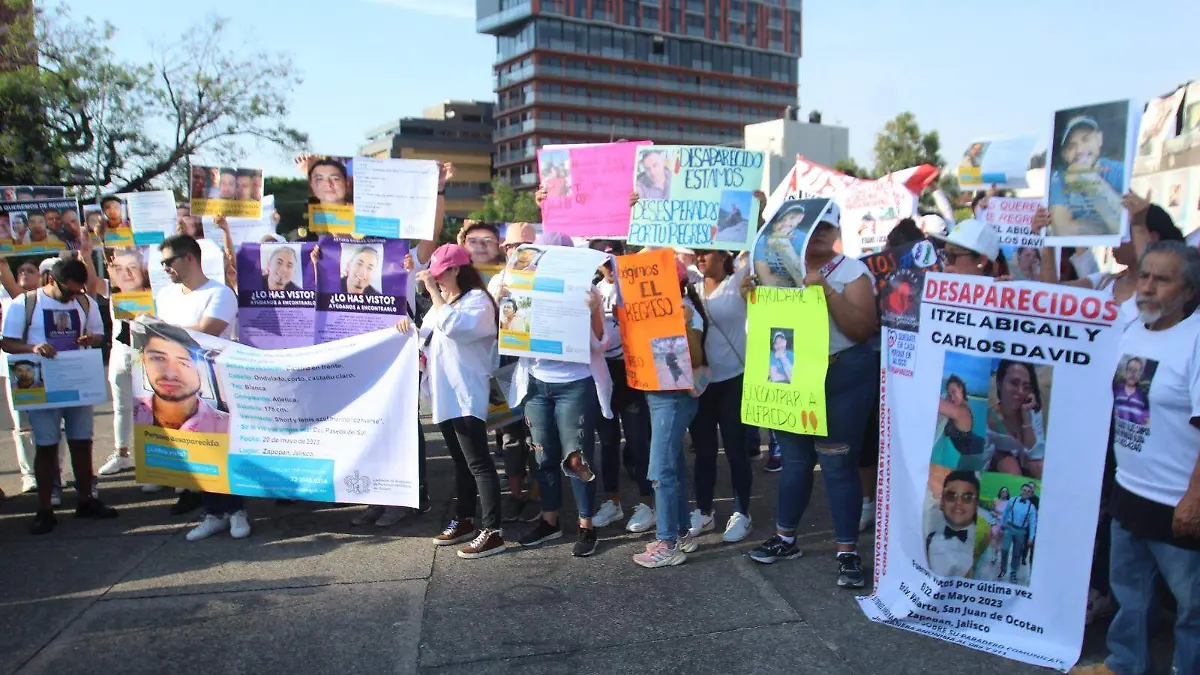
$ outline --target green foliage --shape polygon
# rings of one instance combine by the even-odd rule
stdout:
[[[526,222],[535,223],[541,221],[541,212],[531,191],[516,192],[513,187],[501,179],[497,178],[492,181],[492,193],[486,197],[483,208],[469,214],[468,219],[490,222]]]
[[[264,180],[263,188],[264,194],[269,194],[274,196],[276,210],[280,216],[280,221],[277,229],[282,233],[308,226],[308,206],[309,186],[307,180],[300,178],[283,178],[266,176]]]
[[[870,170],[858,165],[855,159],[851,157],[839,161],[832,167],[833,169],[860,179],[868,179],[873,178]]]
[[[946,165],[940,154],[940,143],[937,131],[922,133],[913,113],[905,111],[886,124],[884,129],[878,134],[874,150],[876,158],[875,170],[876,176],[928,163],[940,169]]]

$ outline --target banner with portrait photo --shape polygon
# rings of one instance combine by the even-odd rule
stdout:
[[[1128,212],[1123,208],[1122,197],[1129,189],[1137,137],[1136,126],[1140,117],[1136,104],[1127,100],[1064,109],[1054,113],[1045,188],[1051,217],[1051,228],[1046,234],[1046,245],[1055,246],[1117,247],[1128,235]]]
[[[75,325],[61,326],[62,330],[50,329],[50,341],[55,332],[66,334],[72,349],[59,351],[54,358],[47,358],[34,354],[4,354],[10,403],[13,410],[22,411],[105,404],[108,400],[108,385],[102,350],[96,349],[79,349],[73,344],[78,332],[79,313],[73,312],[48,312],[57,315],[51,319],[74,321]]]
[[[683,302],[673,251],[668,248],[615,257],[621,304],[614,308],[624,355],[627,382],[630,388],[647,391],[689,390],[693,385],[693,366],[688,345]]]
[[[891,248],[861,258],[870,271],[875,282],[875,293],[882,325],[910,333],[915,332],[919,321],[919,307],[924,286],[925,273],[943,270],[943,262],[938,251],[929,240],[924,239],[905,245]]]
[[[227,217],[258,218],[262,217],[262,197],[263,169],[236,167],[219,167],[190,164],[191,214],[195,216],[214,216],[223,215]]]
[[[287,350],[261,350],[163,323],[142,321],[133,323],[134,370],[133,379],[134,451],[138,481],[224,494],[331,502],[417,507],[418,502],[417,417],[418,339],[394,330],[379,331],[323,345]]]
[[[741,419],[746,424],[798,434],[822,436],[827,434],[825,380],[829,363],[829,314],[823,290],[816,285],[805,288],[756,287],[748,298],[746,363],[741,405]]]
[[[262,218],[248,218],[230,217],[226,218],[231,240],[236,248],[248,243],[261,244],[268,235],[276,235],[275,217],[276,213],[274,195],[264,195],[262,199]],[[215,243],[224,250],[224,233],[216,225],[212,216],[205,216],[202,221],[205,238]]]
[[[401,240],[369,238],[361,239],[323,236],[318,240],[319,258],[316,264],[307,259],[304,264],[315,269],[316,308],[315,323],[315,345],[393,326],[403,316],[407,315],[406,300],[407,274],[402,263],[408,254],[408,243]]]
[[[626,142],[622,143],[547,146],[538,150],[539,175],[542,187],[547,195],[542,205],[542,222],[548,230],[581,237],[627,237],[629,230],[631,209],[629,202],[630,189],[629,176],[635,165],[638,148],[652,145],[648,142]]]
[[[119,320],[135,319],[140,314],[154,315],[155,310],[150,261],[150,246],[109,249],[107,264],[111,310],[113,318]],[[169,278],[162,272],[158,279],[162,283],[170,283]]]
[[[1112,409],[1111,384],[1120,334],[1117,305],[1102,292],[1029,282],[996,282],[988,278],[933,273],[926,275],[913,351],[922,368],[893,369],[889,347],[902,331],[884,328],[880,423],[881,441],[874,593],[858,601],[871,620],[1028,663],[1066,671],[1078,660],[1082,643],[1089,574],[1108,435],[1107,419]]]
[[[0,186],[0,202],[13,201],[29,201],[37,199],[54,198],[66,198],[66,188],[61,186],[33,186],[21,185],[19,186]]]
[[[354,159],[350,157],[330,156],[313,156],[307,162],[307,177],[309,185],[309,228],[311,232],[335,235],[350,235],[355,232],[354,189]]]
[[[751,255],[753,270],[759,285],[775,287],[794,288],[802,286],[806,271],[805,257],[809,234],[831,208],[833,201],[827,198],[789,200],[784,203],[758,233]]]
[[[77,201],[72,198],[47,198],[32,200],[0,202],[0,256],[47,254],[78,249],[82,230]]]
[[[1032,230],[1033,217],[1042,202],[1037,199],[990,197],[982,215],[982,221],[991,226],[997,236],[1000,248],[1008,264],[1009,274],[1013,280],[1041,281],[1041,249],[1045,245],[1044,236],[1040,233],[1034,234]]]
[[[246,345],[262,349],[283,349],[316,345],[316,267],[311,260],[314,243],[265,244],[247,243],[240,246],[236,254],[239,340]]]
[[[1140,169],[1154,171],[1158,169],[1165,142],[1176,136],[1178,112],[1183,103],[1186,87],[1180,87],[1175,91],[1167,96],[1150,99],[1140,117],[1137,129],[1137,148],[1135,166],[1135,171],[1140,173]]]
[[[878,252],[886,247],[887,236],[902,219],[916,217],[918,196],[902,183],[889,175],[873,181],[860,181],[836,194],[835,199],[840,208],[840,217],[842,252],[850,257],[859,257],[866,253]]]
[[[590,360],[591,322],[587,300],[597,268],[606,260],[608,254],[590,249],[542,245],[521,245],[503,272],[508,295],[500,299],[499,354],[504,355],[586,363]]]
[[[639,198],[631,213],[628,244],[638,246],[682,246],[696,249],[749,250],[753,244],[760,204],[754,194],[761,187],[764,153],[733,148],[700,146],[649,146],[639,148],[633,174],[634,190]]]
[[[438,186],[441,169],[439,162],[428,160],[360,157],[354,160],[357,192],[354,204],[354,234],[361,236],[411,240],[432,240],[437,209]]]
[[[972,142],[964,152],[957,169],[958,186],[965,191],[983,191],[994,187],[998,189],[1028,189],[1027,173],[1029,169],[1031,157],[1037,144],[1037,136],[1024,136],[1012,138],[979,139]]]

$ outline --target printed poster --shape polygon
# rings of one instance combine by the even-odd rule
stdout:
[[[983,213],[983,221],[992,227],[997,235],[1001,251],[1007,261],[1010,277],[1015,280],[1041,281],[1041,250],[1044,245],[1044,238],[1040,233],[1035,235],[1032,231],[1032,223],[1034,214],[1041,205],[1041,200],[1034,199],[990,197],[987,201],[987,207]]]
[[[674,252],[670,249],[658,249],[652,251],[616,257],[616,270],[619,278],[621,306],[615,308],[626,367],[627,383],[631,388],[647,391],[666,391],[690,389],[693,385],[693,366],[688,345],[683,300],[675,264]]]
[[[891,248],[862,258],[875,280],[877,301],[882,325],[891,327],[899,331],[914,332],[919,322],[921,297],[926,273],[943,270],[943,264],[938,251],[929,240],[922,240],[902,246]]]
[[[167,236],[176,232],[178,226],[176,210],[173,194],[169,190],[134,193],[122,193],[105,196],[100,201],[100,227],[103,232],[104,246],[110,248],[125,248],[147,246],[157,246]],[[91,217],[89,209],[89,222]]]
[[[820,287],[813,286],[804,289],[756,287],[748,299],[746,366],[743,382],[741,419],[745,424],[803,435],[825,436],[828,432],[826,410],[825,379],[829,362],[829,315],[824,293]]]
[[[408,243],[401,240],[361,239],[322,236],[318,242],[319,254],[317,263],[307,260],[303,263],[315,269],[316,309],[315,324],[316,344],[359,335],[392,326],[403,316],[407,316],[406,297],[407,274],[402,263],[408,253]]]
[[[997,283],[987,278],[931,273],[926,278],[913,350],[922,367],[901,372],[891,367],[889,346],[900,331],[885,327],[881,419],[881,462],[877,493],[881,517],[877,524],[874,593],[858,602],[871,620],[1031,664],[1066,671],[1079,659],[1093,543],[1105,454],[1081,452],[1080,448],[1104,448],[1109,426],[1094,423],[1112,414],[1112,375],[1117,364],[1118,306],[1102,292],[1029,282]]]
[[[211,216],[224,215],[228,217],[257,218],[262,217],[262,196],[263,174],[261,169],[248,168],[203,166],[192,164],[190,168],[191,184],[191,214],[195,216]]]
[[[532,357],[589,364],[592,335],[587,297],[597,268],[607,259],[607,254],[589,249],[539,245],[521,245],[504,271],[508,295],[499,300],[500,317],[499,350],[500,355]]]
[[[276,234],[275,216],[276,212],[274,195],[265,195],[262,199],[262,218],[252,218],[226,217],[232,241],[235,247],[239,247],[247,243],[262,243],[267,236]],[[215,224],[213,217],[209,216],[202,219],[205,238],[215,243],[223,249],[225,245],[223,232]]]
[[[78,334],[78,312],[51,312],[56,315],[73,318],[75,326],[65,326],[63,331],[71,343],[70,350],[62,350],[52,359],[32,354],[4,354],[10,399],[14,410],[22,411],[103,404],[108,400],[108,386],[102,351],[98,349],[77,349],[73,341]]]
[[[158,322],[134,323],[134,447],[138,481],[243,496],[415,507],[418,503],[417,420],[418,339],[394,330],[383,330],[323,345],[284,350],[261,350]]]
[[[833,201],[825,198],[791,200],[784,203],[759,233],[752,252],[753,271],[759,285],[776,287],[795,288],[802,286],[806,273],[805,256],[809,234],[831,208]]]
[[[354,232],[358,235],[394,239],[417,240],[432,240],[437,208],[437,194],[441,168],[437,161],[423,160],[361,157],[353,160],[357,176],[357,198],[354,204]]]
[[[1139,160],[1143,158],[1157,158],[1162,154],[1164,143],[1168,140],[1175,137],[1177,129],[1177,116],[1186,91],[1185,87],[1180,87],[1170,95],[1150,100],[1141,116],[1137,132],[1137,156]],[[1158,164],[1155,160],[1152,165],[1157,168]]]
[[[733,148],[700,146],[650,146],[638,149],[633,177],[634,190],[640,198],[632,209],[628,243],[637,246],[682,246],[695,249],[750,250],[756,232],[760,205],[753,194],[761,185],[764,153]]]
[[[0,202],[0,256],[44,254],[77,249],[82,231],[77,201],[72,198],[44,198],[33,200]]]
[[[66,187],[58,186],[23,186],[0,186],[0,202],[21,201],[32,201],[37,199],[56,198],[66,198]]]
[[[876,181],[861,181],[839,192],[834,198],[840,209],[842,253],[851,257],[858,257],[866,253],[877,252],[886,247],[887,237],[901,219],[917,216],[917,196],[898,180],[886,176]]]
[[[237,281],[239,342],[260,349],[283,349],[316,345],[316,323],[317,269],[311,260],[314,243],[265,244],[245,243],[237,251]]]
[[[635,165],[637,149],[651,144],[645,142],[618,143],[544,147],[538,151],[539,171],[541,186],[548,194],[542,205],[542,224],[549,230],[580,237],[626,237],[629,232],[631,207],[629,177]]]
[[[1122,206],[1122,197],[1129,189],[1136,141],[1135,126],[1140,117],[1133,101],[1124,100],[1057,111],[1054,115],[1047,175],[1046,191],[1052,222],[1046,241],[1047,246],[1103,246],[1116,247],[1128,234],[1128,214]]]
[[[1200,79],[1191,81],[1187,84],[1184,105],[1183,125],[1179,132],[1181,136],[1200,133]]]
[[[1179,169],[1161,173],[1161,198],[1155,202],[1169,214],[1176,225],[1183,231],[1190,231],[1185,227],[1189,209],[1190,202],[1200,197],[1189,193],[1188,169]]]
[[[1200,230],[1200,166],[1188,168],[1188,186],[1185,191],[1187,208],[1183,223],[1177,222],[1185,234]]]
[[[109,282],[110,300],[113,318],[119,320],[135,319],[140,314],[155,314],[154,295],[151,282],[150,247],[129,247],[125,248],[110,249],[107,265],[107,274]],[[171,283],[168,277],[162,272],[161,281],[167,284]]]
[[[960,188],[965,191],[982,191],[995,187],[1001,189],[1028,189],[1027,174],[1037,140],[1037,136],[1023,136],[1014,138],[984,139],[973,141],[964,152],[957,169],[957,177]]]
[[[349,157],[324,156],[310,158],[307,165],[307,176],[309,183],[309,231],[334,235],[349,235],[354,233],[354,159]]]

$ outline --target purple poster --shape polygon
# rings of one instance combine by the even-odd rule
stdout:
[[[243,344],[262,349],[281,349],[308,346],[315,344],[316,270],[311,258],[314,245],[310,243],[260,244],[244,243],[237,252],[239,317],[239,337]]]
[[[318,344],[365,333],[392,326],[405,314],[405,285],[408,277],[402,263],[409,250],[405,241],[373,238],[355,239],[340,237],[322,236],[318,243],[320,253],[317,265],[316,334]]]
[[[82,334],[80,326],[80,317],[78,312],[71,310],[42,310],[46,340],[57,351],[70,351],[79,349],[77,340]]]

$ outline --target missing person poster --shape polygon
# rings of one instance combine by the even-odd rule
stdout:
[[[607,254],[589,249],[542,245],[521,245],[504,272],[507,295],[499,300],[500,317],[499,348],[500,355],[521,356],[581,363],[590,362],[592,332],[587,298],[597,267],[605,261]]]
[[[104,404],[108,399],[108,386],[102,351],[98,349],[82,349],[60,350],[54,358],[47,358],[32,354],[4,354],[11,403],[14,410],[23,411]],[[56,316],[51,320],[73,318],[77,325],[79,315],[75,312],[51,312]],[[67,325],[61,332],[67,334],[72,347],[79,327]],[[56,331],[51,329],[50,340]]]
[[[311,260],[314,243],[265,244],[247,243],[239,247],[237,254],[237,284],[239,341],[249,346],[262,349],[283,349],[316,345],[316,267]]]
[[[235,247],[250,243],[263,243],[264,239],[276,234],[275,218],[276,214],[274,195],[265,195],[262,199],[262,218],[250,218],[228,217],[227,222],[232,240]],[[203,217],[202,223],[205,238],[215,243],[223,249],[225,245],[223,232],[215,224],[213,216]]]
[[[965,191],[983,191],[994,187],[998,189],[1028,189],[1027,173],[1037,140],[1037,136],[1022,136],[1013,138],[980,139],[972,142],[964,152],[957,169],[957,177],[960,188]]]
[[[1031,228],[1034,214],[1041,205],[1040,200],[1011,198],[991,197],[987,201],[987,207],[983,213],[983,221],[992,227],[997,235],[1001,250],[1007,262],[1010,275],[1014,280],[1041,281],[1041,248],[1045,245],[1042,233],[1034,234]]]
[[[685,314],[674,254],[670,248],[617,257],[616,262],[622,305],[615,308],[626,367],[627,383],[631,388],[648,391],[665,391],[689,389],[693,386],[693,368],[687,339]]]
[[[36,199],[53,198],[66,198],[66,188],[61,186],[0,186],[0,202],[13,201],[31,201]]]
[[[408,253],[407,242],[399,240],[363,239],[323,236],[317,243],[317,261],[305,260],[304,264],[314,270],[316,296],[315,343],[319,344],[393,326],[401,317],[407,315],[406,296],[407,273],[402,264]]]
[[[77,201],[72,198],[42,198],[42,199],[0,202],[0,256],[25,255],[53,253],[77,249],[82,230]]]
[[[191,213],[195,216],[211,216],[224,215],[228,217],[259,218],[262,214],[262,196],[263,174],[262,169],[206,166],[192,164],[190,168],[191,188]]]
[[[432,240],[437,209],[437,195],[441,167],[437,161],[423,160],[361,157],[354,160],[357,180],[357,198],[354,203],[354,231],[356,235],[394,239],[417,240]]]
[[[173,236],[178,230],[178,218],[174,195],[170,190],[127,193],[119,195],[124,198],[128,209],[129,221],[133,231],[134,244],[138,246],[156,246],[169,236]]]
[[[775,287],[796,288],[802,286],[806,271],[805,255],[809,234],[829,211],[833,203],[829,198],[791,200],[784,203],[758,234],[751,256],[754,274],[759,285]]]
[[[140,314],[154,315],[155,310],[150,261],[151,256],[149,247],[129,247],[123,248],[111,249],[107,263],[110,297],[113,318],[120,320],[134,319]],[[164,281],[169,284],[169,279],[163,273]]]
[[[754,194],[761,187],[764,153],[733,148],[700,146],[646,146],[638,149],[634,172],[634,189],[639,199],[632,208],[628,244],[639,246],[682,246],[695,249],[750,250],[757,228],[760,204]]]
[[[1132,101],[1124,100],[1057,111],[1054,115],[1047,175],[1046,191],[1052,223],[1045,239],[1048,246],[1118,246],[1128,235],[1128,213],[1123,209],[1122,198],[1129,188],[1136,142],[1136,128],[1140,112]]]
[[[865,253],[877,252],[886,247],[887,237],[901,219],[917,216],[917,196],[904,183],[892,176],[885,176],[873,181],[860,181],[844,189],[836,195],[835,200],[840,208],[840,218],[842,253],[857,258]]]
[[[134,439],[138,481],[243,496],[416,507],[418,502],[417,417],[418,339],[390,329],[323,345],[289,350],[260,350],[159,322],[134,322]]]
[[[334,235],[350,235],[354,233],[354,159],[349,157],[327,156],[315,156],[308,159],[306,170],[309,187],[309,231]]]
[[[829,362],[829,314],[823,290],[816,285],[804,289],[760,287],[754,289],[748,300],[746,367],[743,383],[741,420],[746,424],[798,434],[822,436],[827,434],[825,379]]]
[[[1067,671],[1079,658],[1108,427],[1095,422],[1110,416],[1119,336],[1117,304],[1101,292],[1026,282],[996,282],[987,278],[932,273],[926,276],[913,348],[922,368],[899,372],[890,368],[890,346],[898,331],[885,327],[881,414],[881,462],[877,493],[879,506],[874,593],[858,602],[872,620],[1028,663]]]
[[[618,143],[544,147],[538,151],[539,173],[542,187],[546,192],[546,198],[542,205],[542,222],[546,229],[580,237],[627,237],[630,224],[630,195],[629,176],[634,167],[638,148],[650,146],[647,141]]]
[[[902,246],[890,248],[862,258],[871,273],[876,285],[876,297],[880,312],[881,324],[910,333],[915,331],[919,321],[919,309],[926,273],[943,270],[943,263],[937,250],[930,241],[925,239]]]
[[[1137,161],[1134,165],[1145,164],[1145,168],[1152,172],[1158,170],[1160,165],[1158,159],[1163,153],[1165,142],[1175,137],[1177,130],[1177,116],[1186,91],[1186,87],[1179,87],[1172,94],[1152,99],[1148,102],[1138,124]]]

